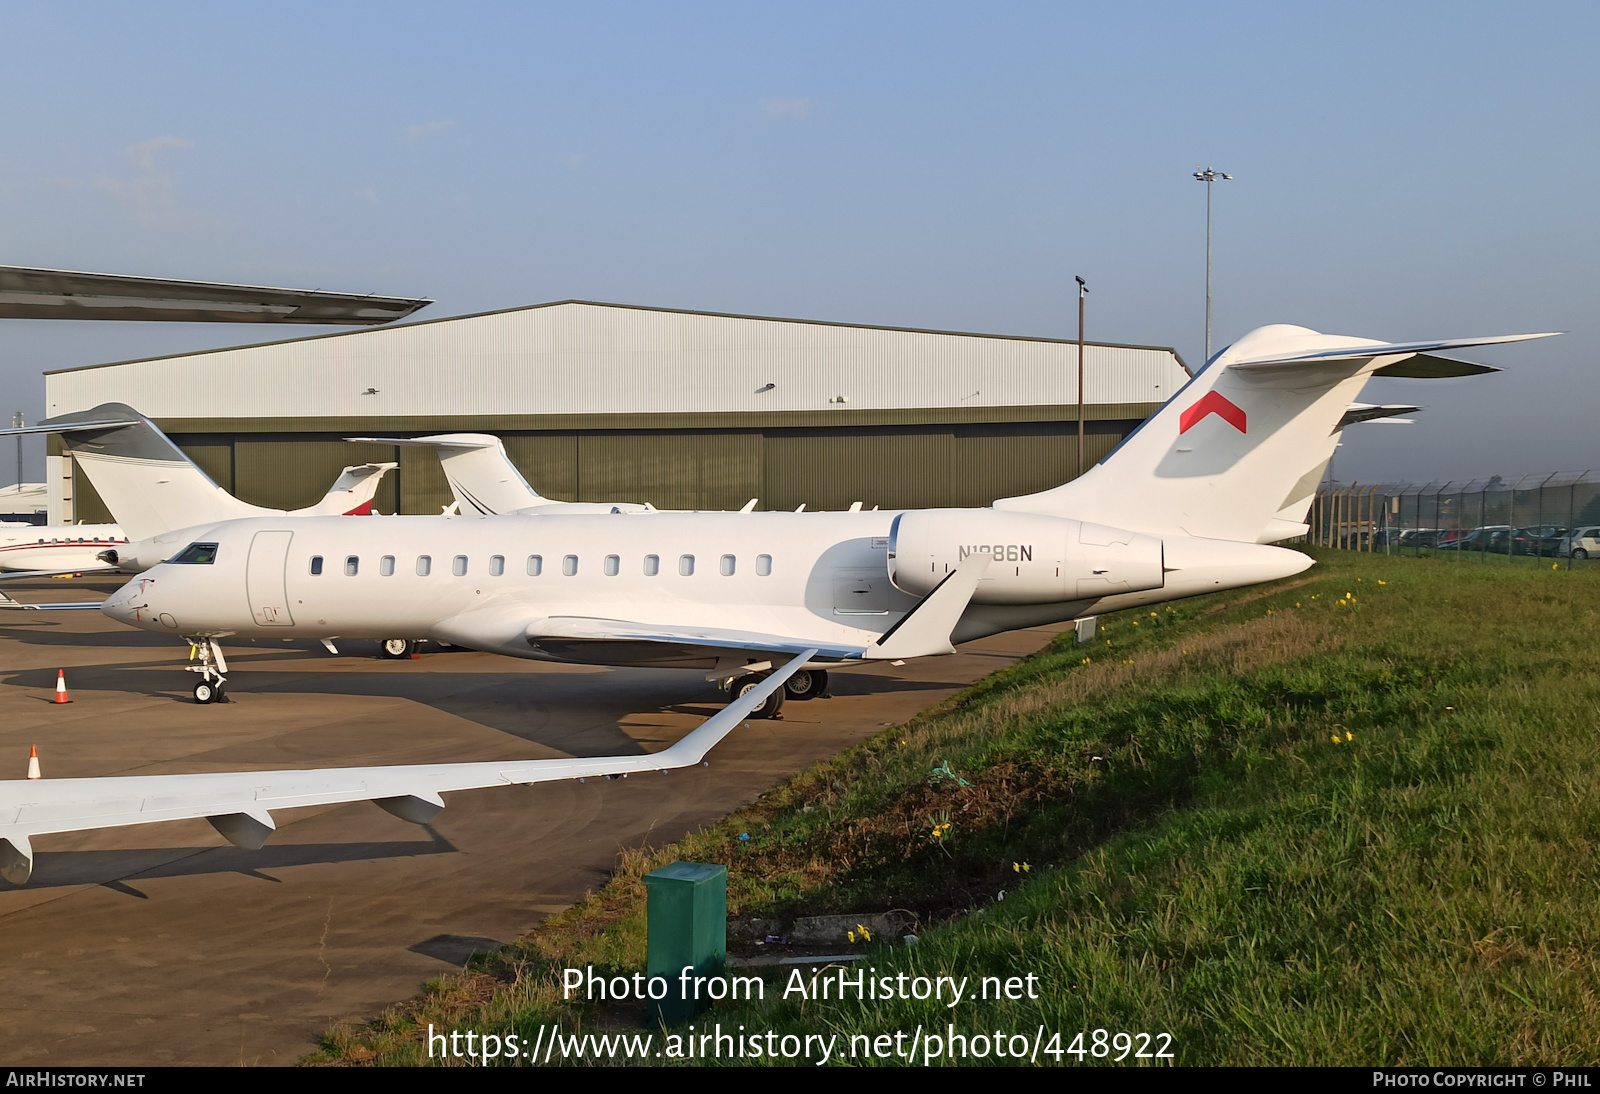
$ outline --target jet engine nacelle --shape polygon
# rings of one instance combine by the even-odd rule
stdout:
[[[918,596],[929,594],[962,560],[974,554],[989,554],[991,561],[972,599],[974,603],[1003,604],[1046,603],[1097,598],[1113,594],[1161,588],[1164,584],[1163,541],[1156,537],[1091,523],[1043,515],[987,509],[948,509],[905,512],[895,519],[889,540],[888,573],[895,587]]]

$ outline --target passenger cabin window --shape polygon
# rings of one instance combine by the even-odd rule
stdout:
[[[395,556],[386,555],[381,557],[380,562],[379,571],[381,576],[392,576],[395,572],[395,565],[396,561]]]
[[[757,556],[756,563],[756,574],[759,576],[770,576],[772,568],[772,557],[767,554],[762,554]]]
[[[460,577],[467,575],[468,563],[467,555],[458,555],[453,557],[452,566],[452,572],[454,576]]]
[[[346,576],[356,576],[359,569],[359,557],[351,555],[346,558],[344,564],[344,572]]]
[[[323,571],[323,557],[319,555],[310,557],[309,568],[309,573],[313,576],[320,576]]]
[[[175,564],[186,564],[207,565],[214,564],[218,549],[218,543],[201,543],[197,542],[190,545],[169,561]]]
[[[562,569],[565,576],[575,576],[578,569],[578,556],[574,555],[566,555],[563,559]]]
[[[736,569],[736,556],[729,554],[724,554],[719,561],[719,571],[722,576],[733,576]]]
[[[658,555],[650,554],[645,556],[643,564],[643,571],[646,576],[655,576],[659,573],[660,565],[660,560]]]
[[[695,558],[691,553],[680,556],[678,569],[681,576],[692,576],[694,572]]]
[[[620,568],[620,560],[619,556],[612,554],[605,557],[603,570],[606,576],[617,576]]]
[[[500,576],[504,574],[505,562],[504,556],[494,555],[489,559],[489,574],[492,576]]]
[[[431,572],[431,556],[427,555],[418,555],[416,562],[415,569],[417,576],[428,576]]]
[[[542,574],[542,555],[531,555],[527,557],[526,571],[529,576],[536,577]]]

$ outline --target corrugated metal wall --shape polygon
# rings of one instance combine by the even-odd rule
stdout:
[[[1061,340],[906,330],[565,302],[522,309],[46,374],[47,404],[53,415],[120,400],[157,419],[278,418],[355,418],[425,416],[850,412],[875,409],[1003,407],[1076,404],[1076,344]],[[1187,379],[1172,350],[1089,343],[1086,350],[1086,399],[1095,404],[1162,402]]]
[[[998,498],[1046,489],[1075,477],[1077,443],[1075,422],[869,428],[856,430],[676,431],[508,435],[506,451],[537,491],[557,500],[649,502],[660,508],[734,510],[756,497],[760,509],[842,509],[856,501],[885,508],[984,506]],[[452,498],[437,458],[431,450],[352,444],[320,434],[247,434],[229,442],[214,435],[174,437],[218,483],[249,503],[290,510],[317,503],[345,465],[369,461],[397,461],[402,466],[381,484],[374,507],[384,513],[437,514]],[[1089,422],[1086,448],[1091,464],[1105,455],[1137,422]],[[77,473],[77,518],[94,522],[113,519],[79,469]]]

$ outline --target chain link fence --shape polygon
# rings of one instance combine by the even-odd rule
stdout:
[[[1334,485],[1319,489],[1309,517],[1310,531],[1302,543],[1361,551],[1513,562],[1551,558],[1569,565],[1600,556],[1600,470],[1532,475],[1513,480],[1498,476],[1470,481]]]

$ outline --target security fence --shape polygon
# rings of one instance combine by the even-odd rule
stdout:
[[[1491,559],[1541,558],[1579,561],[1600,556],[1600,471],[1535,474],[1512,480],[1501,478],[1419,484],[1355,484],[1320,488],[1312,506],[1306,543],[1361,551]]]

